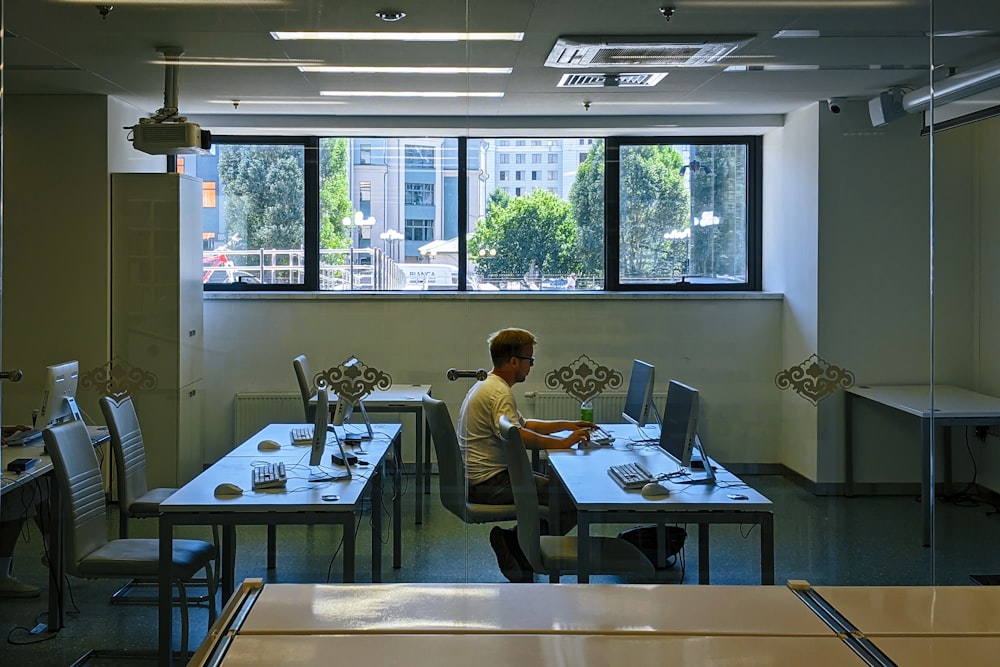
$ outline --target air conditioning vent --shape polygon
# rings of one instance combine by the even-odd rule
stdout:
[[[577,68],[607,66],[616,67],[696,67],[717,64],[726,57],[752,40],[753,35],[732,35],[728,36],[629,36],[611,37],[589,36],[566,36],[558,38],[545,63],[548,67]]]
[[[624,73],[620,74],[606,73],[594,73],[564,74],[557,85],[558,87],[581,88],[608,87],[653,87],[668,75],[666,73]]]

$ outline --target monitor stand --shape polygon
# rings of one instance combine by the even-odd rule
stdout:
[[[696,452],[699,454],[702,466],[702,470],[706,473],[704,477],[691,478],[675,480],[677,484],[707,484],[716,485],[716,479],[715,471],[712,467],[710,459],[705,452],[703,444],[697,434],[695,434],[692,449],[692,455]],[[688,470],[693,470],[695,466],[691,465]]]

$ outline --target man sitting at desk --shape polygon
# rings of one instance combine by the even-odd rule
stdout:
[[[499,419],[502,414],[522,426],[522,439],[527,449],[564,449],[588,440],[593,423],[582,421],[524,419],[517,408],[511,386],[526,379],[535,361],[533,354],[537,340],[531,332],[515,328],[507,328],[490,334],[488,341],[493,368],[486,379],[478,382],[470,389],[461,408],[458,421],[458,439],[466,467],[469,501],[482,504],[513,504],[514,500],[499,427]],[[532,571],[518,544],[515,528],[505,529],[495,525],[490,534],[490,543],[496,554],[499,567],[506,578],[513,582],[533,582]],[[568,500],[560,505],[565,509],[560,515],[559,525],[566,533],[576,524],[575,511]],[[535,473],[535,481],[540,504],[549,505],[548,477]],[[567,430],[571,432],[564,437],[556,437],[550,434]]]

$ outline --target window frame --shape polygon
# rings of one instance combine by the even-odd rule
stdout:
[[[762,218],[763,138],[755,135],[718,136],[596,137],[605,143],[604,179],[605,193],[605,268],[603,293],[656,292],[667,294],[681,292],[762,292]],[[619,173],[608,165],[617,165],[622,145],[661,145],[665,144],[683,145],[710,144],[724,145],[743,144],[747,146],[747,227],[746,232],[747,280],[740,283],[694,283],[683,281],[672,283],[621,283],[619,272]],[[302,145],[305,150],[304,173],[304,255],[305,275],[302,284],[234,284],[206,283],[203,291],[280,292],[319,292],[319,225],[320,147],[322,138],[352,138],[332,135],[312,136],[215,135],[213,144],[262,145]],[[459,257],[466,253],[468,179],[458,178],[456,206],[459,212]],[[512,142],[510,138],[492,136],[452,137],[441,135],[445,139],[458,140],[459,173],[466,169],[468,141],[479,140],[510,146]],[[457,289],[439,293],[474,293],[469,288],[465,262],[459,262],[459,283]],[[404,295],[399,291],[373,292],[357,290],[346,294]],[[595,293],[582,291],[561,293],[564,298]],[[168,172],[174,169],[174,161],[168,160]],[[515,292],[526,297],[532,292]]]

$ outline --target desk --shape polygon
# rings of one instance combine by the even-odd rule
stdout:
[[[653,474],[675,472],[678,468],[677,462],[654,445],[625,450],[624,444],[628,439],[639,437],[635,427],[624,424],[601,424],[602,428],[617,437],[613,447],[604,447],[548,451],[548,463],[555,478],[566,491],[577,509],[578,523],[578,582],[589,582],[590,550],[588,546],[591,523],[694,523],[698,525],[699,584],[710,584],[710,551],[709,528],[711,524],[760,523],[760,570],[762,584],[774,584],[774,550],[773,505],[769,499],[744,484],[739,478],[716,464],[717,485],[675,483],[668,480],[661,482],[672,491],[666,498],[654,500],[644,499],[639,490],[624,491],[607,473],[609,466],[636,461]],[[559,493],[553,484],[550,502],[550,517],[559,517]],[[747,500],[733,500],[726,496],[734,491],[747,496]]]
[[[424,448],[424,442],[430,443],[430,433],[423,416],[422,395],[431,395],[431,385],[421,384],[402,385],[392,385],[388,390],[375,390],[362,401],[368,413],[410,413],[414,414],[415,474],[416,489],[415,496],[415,524],[421,524],[423,500],[421,490],[426,494],[430,494],[431,460],[431,447]],[[328,394],[329,398],[329,408],[332,416],[335,409],[338,398],[336,393],[331,390]],[[397,464],[402,466],[401,448]],[[314,405],[316,398],[312,397],[309,402]],[[420,462],[423,457],[423,469]]]
[[[932,416],[930,408],[930,385],[881,385],[877,386],[855,386],[845,390],[845,496],[853,495],[854,488],[853,467],[853,413],[856,399],[861,398],[916,417],[920,420],[922,456],[921,491],[923,531],[923,545],[930,545],[930,523],[932,494],[931,485],[931,429],[941,427],[944,435],[944,449],[943,466],[945,481],[951,482],[950,442],[952,426],[1000,425],[1000,399],[949,385],[935,385],[934,390],[934,411]]]
[[[32,445],[0,447],[0,468],[3,480],[0,484],[0,504],[4,495],[30,483],[47,484],[49,489],[49,501],[51,517],[49,539],[49,575],[47,624],[50,632],[57,632],[65,626],[65,608],[62,586],[65,570],[65,556],[62,545],[61,500],[58,486],[53,479],[53,467],[50,457],[43,453],[44,447],[42,440],[38,438]],[[7,471],[7,463],[18,458],[36,458],[40,460],[30,471],[17,475]],[[93,446],[97,447],[111,440],[106,427],[87,426]]]
[[[220,581],[223,601],[229,600],[234,588],[237,525],[297,524],[337,524],[343,527],[343,580],[349,582],[355,580],[355,512],[360,509],[365,491],[372,489],[372,581],[381,581],[381,515],[380,506],[386,454],[391,447],[399,447],[400,425],[374,424],[375,438],[365,443],[369,467],[355,467],[352,480],[312,483],[307,481],[309,448],[290,445],[289,431],[297,424],[272,424],[257,433],[176,492],[160,504],[159,534],[161,560],[170,561],[174,525],[219,525],[223,526]],[[162,569],[159,578],[159,653],[168,665],[171,658],[171,586],[168,569]],[[252,463],[258,461],[285,462],[288,479],[286,488],[252,491],[250,480]],[[214,488],[221,482],[236,483],[245,490],[241,497],[215,498]],[[401,560],[401,526],[397,519],[393,524],[394,564],[398,567]],[[263,452],[257,450],[257,443],[264,439],[272,439],[284,444],[280,450]],[[394,499],[394,515],[399,517],[401,500],[398,491]],[[338,494],[338,501],[323,501],[324,494]],[[334,448],[328,443],[323,461],[327,461]],[[398,486],[398,469],[395,473]]]
[[[339,661],[363,660],[365,664],[406,664],[418,667],[465,667],[471,657],[481,667],[508,665],[663,665],[747,664],[788,665],[863,665],[848,643],[786,587],[681,587],[669,585],[615,585],[399,584],[366,586],[340,585],[269,584],[247,581],[223,612],[189,665],[257,665],[328,660],[334,654]]]

